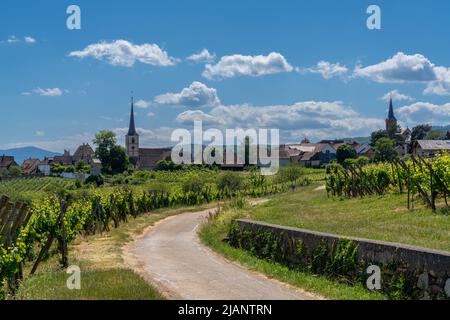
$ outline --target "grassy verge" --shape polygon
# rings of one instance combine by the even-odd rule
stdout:
[[[292,270],[280,264],[259,259],[244,250],[234,248],[229,245],[223,240],[227,235],[228,226],[231,219],[236,217],[236,215],[224,213],[203,226],[200,232],[200,238],[204,244],[208,246],[228,259],[236,262],[254,271],[262,273],[271,278],[284,282],[328,299],[353,300],[374,300],[387,299],[382,294],[369,292],[361,286],[351,286],[333,281],[324,277]]]
[[[87,270],[82,272],[81,282],[82,280],[81,290],[68,290],[66,284],[68,275],[63,272],[42,273],[27,280],[21,287],[16,298],[22,300],[124,300],[151,300],[164,299],[157,290],[150,286],[139,276],[129,269],[118,269],[98,270]]]
[[[128,267],[123,257],[123,247],[150,226],[163,219],[184,212],[202,210],[207,206],[172,209],[163,209],[142,215],[105,234],[86,237],[81,237],[69,248],[70,264],[79,266],[81,270],[81,290],[71,290],[67,289],[66,283],[69,276],[65,271],[60,269],[58,265],[58,256],[53,256],[40,265],[37,273],[33,276],[27,276],[31,266],[26,264],[25,273],[25,280],[21,285],[15,299],[32,300],[115,300],[144,300],[165,299],[158,291]]]
[[[269,197],[270,201],[260,206],[250,209],[248,213],[252,219],[274,224],[283,225],[337,234],[402,243],[450,251],[450,216],[441,214],[434,214],[431,210],[424,208],[418,200],[415,209],[409,212],[406,208],[406,195],[390,194],[381,197],[376,196],[359,199],[340,200],[327,198],[325,190],[314,190],[318,185],[314,185],[297,191]]]

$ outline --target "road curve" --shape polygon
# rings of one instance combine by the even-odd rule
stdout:
[[[277,281],[269,279],[226,260],[202,245],[197,235],[198,230],[211,210],[181,214],[165,219],[154,226],[148,232],[128,246],[126,250],[126,258],[131,266],[145,278],[154,284],[167,296],[174,299],[239,300],[297,300],[315,299],[313,295],[292,288]]]

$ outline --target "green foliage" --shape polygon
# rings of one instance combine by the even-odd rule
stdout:
[[[389,138],[388,132],[385,130],[379,130],[371,133],[370,146],[374,148],[379,139],[384,138]]]
[[[121,146],[117,145],[117,141],[115,132],[110,131],[100,131],[95,137],[93,142],[96,146],[96,155],[100,160],[102,164],[102,172],[106,174],[116,174],[125,172],[129,166],[129,160],[125,149]]]
[[[356,152],[355,148],[352,146],[344,144],[344,145],[339,146],[336,153],[336,157],[337,161],[339,164],[343,164],[346,159],[355,159],[357,155]]]
[[[290,182],[294,182],[299,179],[304,175],[304,168],[298,165],[294,164],[289,164],[288,166],[281,168],[280,169],[277,176],[276,175],[276,180],[281,183]]]
[[[184,169],[182,165],[178,165],[173,162],[169,160],[160,160],[157,164],[157,170],[170,171],[176,171]]]
[[[219,190],[224,191],[234,192],[240,190],[243,184],[243,180],[239,173],[229,171],[221,174],[218,179],[217,184]]]
[[[388,138],[380,138],[376,143],[374,148],[375,150],[375,161],[380,162],[392,161],[393,160],[397,158],[398,158],[398,154],[396,150],[395,151],[395,146],[394,141]]]
[[[97,186],[98,187],[102,186],[104,183],[104,177],[101,175],[90,175],[87,179],[86,177],[85,183],[86,185],[93,184]]]
[[[88,163],[84,160],[80,160],[76,163],[75,167],[75,171],[81,173],[89,173],[90,169],[90,167]]]

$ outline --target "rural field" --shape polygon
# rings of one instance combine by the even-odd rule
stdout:
[[[25,201],[33,214],[28,225],[16,240],[16,251],[5,251],[2,255],[2,271],[5,299],[162,299],[166,297],[162,289],[130,264],[128,246],[138,239],[152,225],[169,217],[209,210],[209,217],[200,229],[200,240],[217,253],[249,269],[327,299],[388,299],[394,296],[367,290],[361,283],[347,282],[344,278],[318,273],[308,269],[296,269],[272,258],[267,258],[234,245],[228,240],[234,219],[245,218],[273,224],[329,233],[347,237],[355,237],[399,243],[441,250],[450,251],[450,221],[442,196],[434,199],[436,210],[427,207],[426,202],[416,194],[414,208],[407,209],[407,185],[401,194],[398,189],[397,171],[389,172],[389,182],[379,195],[369,194],[353,197],[351,192],[346,193],[345,184],[341,184],[341,195],[333,194],[333,183],[337,182],[335,172],[326,173],[324,169],[309,169],[289,165],[273,177],[262,177],[258,171],[226,172],[204,168],[194,168],[177,171],[137,172],[106,178],[103,185],[81,184],[58,178],[39,178],[0,182],[1,193],[15,200]],[[83,272],[83,279],[89,283],[107,283],[103,286],[88,285],[74,291],[66,290],[67,275],[64,268],[69,265],[77,265]],[[17,272],[17,267],[21,268],[22,278],[13,290],[7,286],[8,275]],[[65,207],[62,230],[61,218],[62,203]],[[67,249],[61,252],[61,243],[65,243]],[[408,298],[398,293],[394,298]],[[55,239],[48,247],[49,238]]]

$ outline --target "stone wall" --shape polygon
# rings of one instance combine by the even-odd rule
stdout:
[[[396,265],[399,270],[396,270],[408,275],[412,282],[416,286],[416,290],[423,291],[420,295],[421,298],[441,298],[450,295],[450,252],[436,250],[401,244],[351,237],[345,237],[337,235],[275,225],[248,220],[236,220],[239,229],[249,231],[255,234],[259,232],[270,232],[283,237],[300,241],[305,250],[311,251],[318,247],[325,242],[331,247],[343,239],[352,240],[358,247],[358,259],[368,265],[377,265],[383,270],[382,266],[388,266]],[[296,263],[296,256],[289,252],[284,252],[287,259],[291,256],[291,262]],[[381,276],[383,280],[383,271]]]

